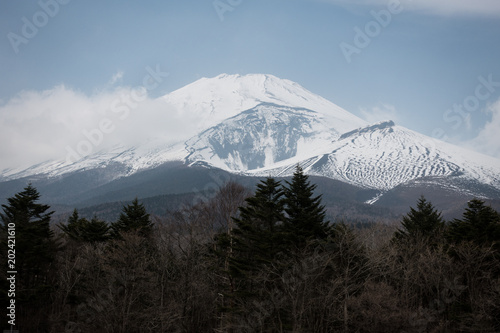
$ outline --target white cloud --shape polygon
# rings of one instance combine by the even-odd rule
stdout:
[[[477,0],[473,1],[465,0],[312,0],[317,1],[327,2],[344,6],[350,8],[361,6],[373,7],[378,6],[386,6],[391,3],[400,3],[404,10],[418,11],[427,14],[442,15],[446,16],[455,15],[467,16],[474,15],[500,16],[500,1],[496,0]]]
[[[473,149],[495,157],[500,158],[500,99],[499,99],[487,109],[487,112],[491,114],[491,120],[487,122],[476,138],[475,138],[466,144]]]
[[[76,150],[81,141],[89,141],[88,137],[94,135],[94,141],[98,144],[93,144],[91,153],[116,144],[133,145],[152,137],[161,137],[167,142],[177,141],[193,134],[189,131],[194,119],[184,118],[162,99],[153,99],[148,96],[145,88],[118,87],[113,91],[100,92],[89,96],[62,86],[58,86],[52,89],[40,92],[34,91],[23,92],[0,106],[0,170],[7,168],[27,167],[31,165],[53,159],[65,160],[69,148]],[[100,128],[103,124],[107,132],[103,133]],[[103,134],[101,139],[98,133],[98,129]]]
[[[394,106],[386,104],[372,108],[370,109],[362,108],[360,111],[362,116],[366,121],[370,123],[374,123],[387,120],[392,120],[396,123],[400,122],[399,121],[399,117],[396,110]]]

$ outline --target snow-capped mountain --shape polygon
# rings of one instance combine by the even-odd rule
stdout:
[[[441,181],[452,178],[473,180],[500,190],[500,160],[470,151],[426,136],[397,125],[390,121],[385,121],[345,133],[340,138],[329,145],[327,153],[319,154],[301,162],[309,174],[318,175],[343,181],[357,186],[385,191],[417,179],[433,179]],[[288,175],[294,170],[292,165],[278,165],[269,170],[256,170],[252,172],[258,174]]]
[[[269,176],[291,176],[297,163],[303,166],[307,173],[342,181],[363,188],[385,192],[403,184],[413,184],[420,179],[442,185],[478,183],[500,192],[500,160],[463,149],[428,137],[397,125],[390,121],[370,124],[321,97],[310,92],[294,82],[277,78],[271,75],[223,75],[212,78],[204,78],[160,98],[182,115],[198,121],[193,123],[197,134],[189,138],[181,138],[177,144],[167,144],[160,139],[152,138],[147,142],[128,147],[120,146],[88,156],[74,163],[66,161],[51,161],[23,170],[11,170],[0,173],[0,179],[9,180],[25,177],[52,178],[94,169],[110,169],[101,182],[129,176],[143,170],[149,170],[171,161],[181,161],[188,165],[204,165],[243,175]],[[471,195],[486,196],[479,190],[474,192],[464,186],[456,185],[454,191],[469,191]],[[168,113],[164,119],[168,123]]]
[[[164,102],[168,110],[165,114],[165,123],[169,123],[169,116],[174,109],[178,117],[184,116],[192,121],[192,128],[186,129],[186,133],[200,133],[228,119],[236,116],[259,105],[268,103],[283,107],[308,109],[316,111],[316,117],[323,120],[324,126],[339,136],[345,132],[367,125],[367,122],[341,108],[329,101],[309,91],[292,81],[281,79],[271,75],[251,74],[244,76],[222,74],[213,78],[203,78],[159,98]],[[0,180],[8,180],[40,174],[52,176],[57,176],[79,170],[105,166],[111,162],[123,163],[127,165],[128,175],[137,171],[157,166],[167,161],[184,159],[191,151],[187,152],[184,145],[186,140],[195,141],[196,135],[191,140],[190,137],[180,138],[177,145],[167,144],[160,139],[151,138],[146,142],[140,142],[133,146],[118,146],[86,156],[75,164],[64,160],[58,161],[49,161],[35,165],[27,169],[13,169],[0,171]]]

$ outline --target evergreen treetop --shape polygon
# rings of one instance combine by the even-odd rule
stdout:
[[[85,219],[79,217],[79,214],[77,210],[78,209],[74,209],[72,214],[68,219],[67,224],[58,224],[57,226],[71,239],[79,241],[82,237],[81,232],[82,234],[82,229],[84,222],[85,224]]]
[[[234,231],[234,237],[235,257],[232,262],[231,268],[234,272],[256,270],[260,265],[268,263],[272,261],[280,250],[280,246],[283,242],[281,230],[284,219],[284,212],[283,190],[279,182],[272,178],[268,178],[260,182],[254,195],[246,199],[247,205],[239,208],[240,216],[238,219],[233,219],[237,227]]]
[[[37,203],[40,197],[40,195],[36,188],[29,184],[23,191],[14,195],[14,197],[8,198],[8,205],[2,205],[4,212],[2,215],[0,212],[0,216],[4,224],[12,222],[16,223],[19,226],[24,226],[30,223],[34,223],[36,225],[43,225],[47,228],[51,217],[54,212],[47,212],[50,206]]]
[[[3,223],[3,228],[5,231],[10,223],[15,223],[17,257],[22,264],[35,271],[44,263],[52,262],[55,249],[55,244],[53,240],[53,232],[50,228],[50,222],[53,211],[47,212],[51,206],[38,203],[40,195],[36,188],[29,184],[24,190],[7,199],[8,205],[2,205],[4,213],[0,213],[0,217]]]
[[[113,238],[120,238],[120,233],[133,231],[136,230],[143,236],[147,236],[151,233],[153,225],[150,219],[150,216],[147,212],[143,204],[138,202],[138,198],[135,198],[131,204],[124,206],[118,220],[111,225],[112,232]]]
[[[75,209],[72,214],[68,219],[68,223],[57,225],[69,238],[78,242],[86,242],[90,243],[101,242],[108,240],[110,236],[109,235],[110,226],[104,221],[100,220],[95,216],[89,221],[84,218],[80,218],[77,210]]]
[[[429,240],[433,239],[444,229],[444,221],[440,213],[434,207],[431,202],[427,201],[423,195],[418,200],[416,209],[410,206],[410,212],[402,218],[401,228],[396,231],[393,237],[398,240],[403,240],[416,239],[420,237],[423,237]]]
[[[292,178],[290,182],[286,182],[287,186],[284,190],[284,197],[286,217],[284,226],[290,241],[300,247],[304,245],[308,239],[325,239],[328,235],[329,231],[328,222],[324,220],[326,215],[325,208],[321,203],[321,195],[314,197],[314,191],[318,185],[310,184],[307,174],[306,176],[301,167],[297,166]]]
[[[490,206],[486,206],[484,201],[478,199],[474,199],[468,202],[468,207],[463,214],[462,219],[454,219],[450,224],[448,230],[448,237],[452,242],[459,243],[463,241],[471,241],[479,245],[484,245],[489,246],[493,244],[497,250],[500,250],[500,214],[491,207]]]

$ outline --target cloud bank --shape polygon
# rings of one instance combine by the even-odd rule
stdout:
[[[49,160],[58,159],[65,160],[69,151],[77,151],[84,156],[118,144],[135,145],[151,138],[160,138],[166,142],[176,142],[191,134],[189,130],[194,120],[182,115],[164,100],[150,98],[144,88],[119,87],[112,91],[100,92],[89,96],[63,86],[57,86],[52,89],[40,92],[32,91],[23,92],[0,106],[0,157],[0,169],[27,167]]]

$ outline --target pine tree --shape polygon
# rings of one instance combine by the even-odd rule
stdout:
[[[74,209],[73,213],[68,219],[68,224],[59,224],[58,227],[71,239],[77,242],[81,242],[92,243],[107,241],[110,237],[109,233],[110,227],[105,221],[100,220],[95,216],[89,221],[84,218],[80,218],[77,210]]]
[[[283,235],[282,230],[284,218],[284,210],[283,191],[279,182],[272,178],[268,178],[257,185],[257,189],[254,195],[246,199],[246,206],[239,208],[240,214],[240,218],[234,220],[237,227],[234,232],[234,257],[230,266],[233,275],[244,275],[251,271],[256,271],[263,265],[272,262],[280,251]]]
[[[82,241],[82,225],[87,221],[84,219],[79,217],[79,215],[77,209],[74,209],[73,213],[72,214],[68,219],[67,224],[58,224],[57,226],[71,239],[77,241]]]
[[[150,219],[150,216],[147,212],[143,204],[139,204],[138,200],[136,197],[132,203],[123,207],[123,210],[119,218],[116,222],[111,225],[112,233],[113,238],[120,238],[121,233],[133,231],[137,230],[142,236],[149,236],[152,230],[153,224]]]
[[[94,216],[90,221],[86,220],[83,225],[82,232],[82,241],[90,243],[95,243],[107,241],[110,237],[109,232],[111,227],[105,221],[101,220]]]
[[[492,244],[498,250],[500,250],[500,214],[489,206],[485,206],[484,200],[474,199],[468,202],[468,207],[463,214],[462,219],[456,219],[450,223],[448,230],[448,239],[453,242],[458,243],[465,241],[471,241],[479,245],[491,246]]]
[[[2,205],[3,211],[0,215],[3,224],[1,228],[2,232],[2,250],[5,251],[7,237],[4,237],[8,230],[15,230],[15,266],[9,266],[9,270],[17,271],[16,280],[16,288],[17,320],[23,331],[33,331],[38,328],[42,330],[46,329],[48,315],[43,311],[47,311],[48,301],[52,292],[51,269],[57,249],[49,223],[53,213],[48,205],[37,203],[41,195],[30,183],[23,191],[8,199],[8,205]],[[7,267],[6,256],[2,257],[2,267]]]
[[[221,259],[221,271],[227,278],[228,283],[225,289],[225,300],[221,307],[225,320],[230,327],[241,320],[253,315],[256,310],[254,301],[259,302],[259,291],[262,291],[262,286],[257,283],[258,277],[266,267],[275,264],[282,248],[283,236],[282,231],[284,216],[283,190],[280,183],[271,177],[258,183],[254,195],[245,199],[245,205],[238,208],[238,218],[232,217],[235,227],[231,234],[224,232],[217,235],[216,246],[218,250],[215,254]]]
[[[24,269],[26,273],[29,272],[32,274],[25,274],[35,276],[46,269],[44,266],[52,262],[54,258],[55,244],[53,240],[53,233],[50,227],[50,220],[53,212],[47,212],[51,206],[36,203],[40,197],[38,191],[30,184],[21,192],[8,199],[8,205],[2,205],[4,213],[0,214],[3,224],[3,229],[6,229],[10,223],[14,223],[16,234],[16,253],[18,261],[22,266],[18,266],[18,270]]]
[[[405,241],[423,238],[430,242],[434,242],[441,234],[444,228],[444,221],[440,212],[437,211],[432,204],[425,199],[423,195],[418,200],[416,209],[410,206],[410,212],[402,218],[401,228],[396,231],[394,235],[394,241]]]
[[[325,222],[325,208],[321,203],[321,195],[314,197],[314,191],[318,185],[311,185],[308,179],[308,176],[304,174],[303,169],[299,166],[297,166],[292,178],[291,182],[285,182],[288,186],[284,188],[286,218],[284,226],[290,242],[299,248],[305,246],[308,240],[315,239],[326,239],[330,229],[326,220]]]

